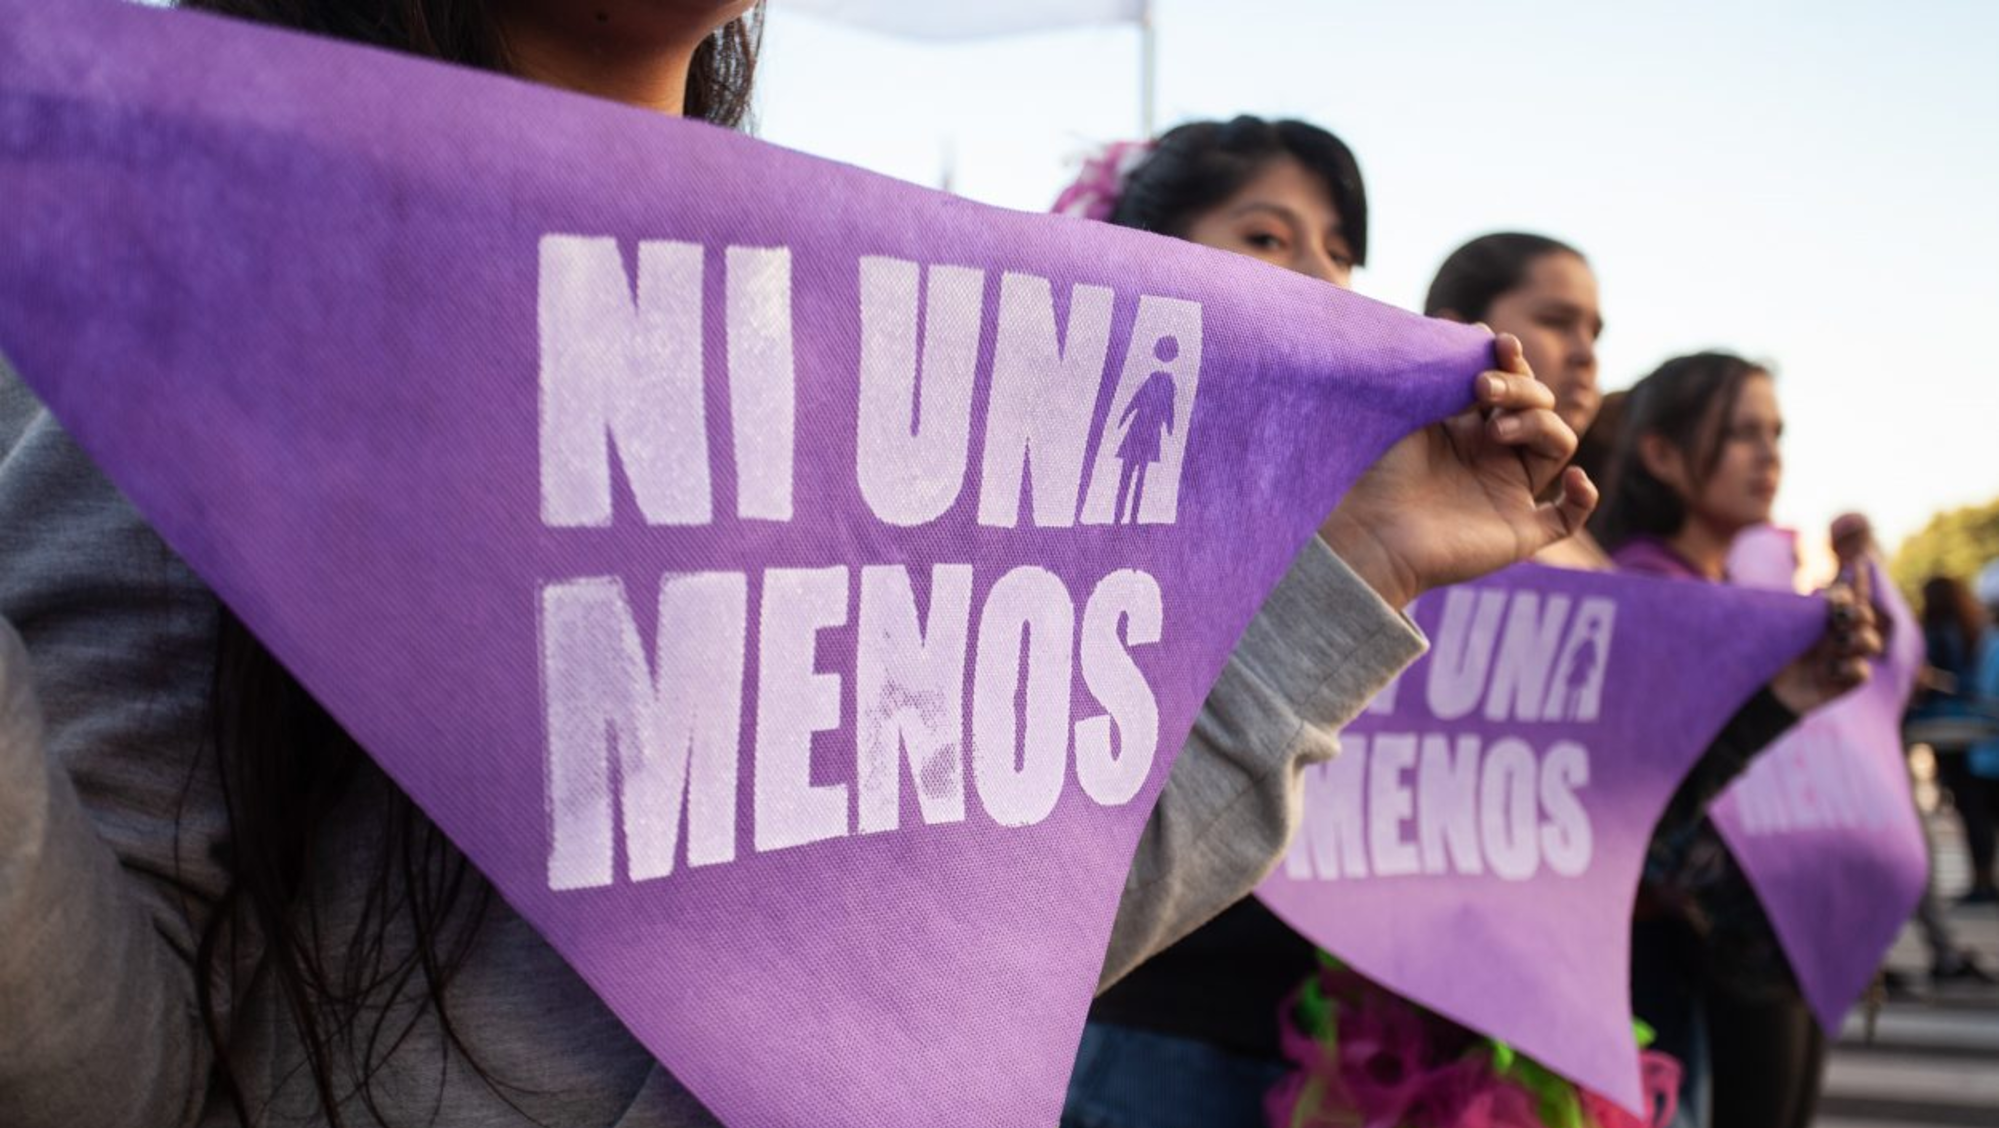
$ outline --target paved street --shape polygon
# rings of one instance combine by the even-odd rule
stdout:
[[[1926,983],[1929,957],[1915,928],[1906,928],[1890,956],[1890,967],[1904,974],[1915,987],[1911,997],[1888,1002],[1879,1013],[1870,1043],[1863,1010],[1851,1015],[1829,1063],[1817,1125],[1821,1128],[1914,1128],[1933,1125],[1999,1128],[1999,989],[1965,987],[1931,990]],[[1991,906],[1955,907],[1954,899],[1968,883],[1964,852],[1954,819],[1933,820],[1938,846],[1937,879],[1950,907],[1949,918],[1960,943],[1975,948],[1987,969],[1999,971],[1999,910]]]

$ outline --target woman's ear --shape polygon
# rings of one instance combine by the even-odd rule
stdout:
[[[1664,436],[1656,434],[1644,434],[1639,436],[1637,453],[1644,468],[1651,476],[1666,484],[1684,499],[1692,495],[1690,476],[1687,472],[1687,461],[1682,451]]]

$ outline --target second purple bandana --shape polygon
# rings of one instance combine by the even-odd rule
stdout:
[[[1682,777],[1741,703],[1820,634],[1824,613],[1819,602],[1795,596],[1523,565],[1485,581],[1430,593],[1415,614],[1433,648],[1344,732],[1342,756],[1307,772],[1303,827],[1289,857],[1257,892],[1290,925],[1373,980],[1483,1033],[1508,1042],[1573,1080],[1635,1109],[1640,1097],[1629,1001],[1629,936],[1633,900],[1651,830]]]
[[[1711,808],[1712,818],[1761,900],[1809,1005],[1824,1030],[1834,1036],[1916,905],[1928,876],[1927,846],[1911,794],[1901,737],[1901,718],[1925,654],[1920,626],[1884,572],[1870,563],[1875,600],[1885,614],[1888,652],[1867,685],[1805,718],[1766,752]],[[1746,537],[1730,559],[1737,575],[1754,570],[1755,560],[1744,558],[1761,547],[1780,555],[1786,547],[1766,537]],[[1788,579],[1788,568],[1765,569]]]
[[[193,15],[112,3],[2,0],[0,31],[0,350],[143,513],[680,1079],[737,1128],[1053,1124],[1134,843],[1207,689],[1260,601],[1348,484],[1398,436],[1465,406],[1491,342],[1235,256],[1095,224],[992,210],[707,127],[485,75]]]

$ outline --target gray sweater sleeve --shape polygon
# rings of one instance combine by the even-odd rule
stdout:
[[[1104,989],[1250,892],[1281,858],[1301,818],[1301,772],[1338,754],[1338,730],[1423,651],[1426,642],[1410,620],[1387,605],[1316,537],[1310,539],[1242,636],[1213,687],[1140,840],[1119,907],[1098,989]]]
[[[17,1128],[65,1125],[185,1125],[197,1118],[211,1066],[194,1003],[193,952],[227,877],[215,850],[223,835],[220,798],[203,760],[201,735],[215,628],[215,603],[16,381],[0,366],[0,1121]]]

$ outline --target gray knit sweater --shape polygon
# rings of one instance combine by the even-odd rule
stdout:
[[[10,1128],[231,1125],[236,1118],[214,1082],[214,1050],[196,1015],[194,946],[227,883],[225,813],[214,766],[204,749],[217,626],[215,598],[149,528],[11,373],[0,367],[0,1124]],[[1248,630],[1209,699],[1139,844],[1103,970],[1106,985],[1244,895],[1282,854],[1299,816],[1298,772],[1336,753],[1336,730],[1422,650],[1422,638],[1314,538]],[[450,997],[457,1029],[514,1103],[545,1125],[683,1128],[716,1123],[523,920],[497,901]],[[454,1128],[526,1122],[450,1052],[435,1022],[423,1014],[371,1087],[392,1122]],[[247,991],[223,1002],[226,1041],[260,1124],[323,1124],[296,1032],[268,984],[251,977]],[[389,782],[372,769],[349,796],[322,855],[341,862],[317,877],[326,937],[350,936],[382,849],[370,810],[388,799]],[[353,1085],[353,1062],[336,1063],[336,1085]],[[372,1123],[356,1100],[343,1110],[349,1123]]]

